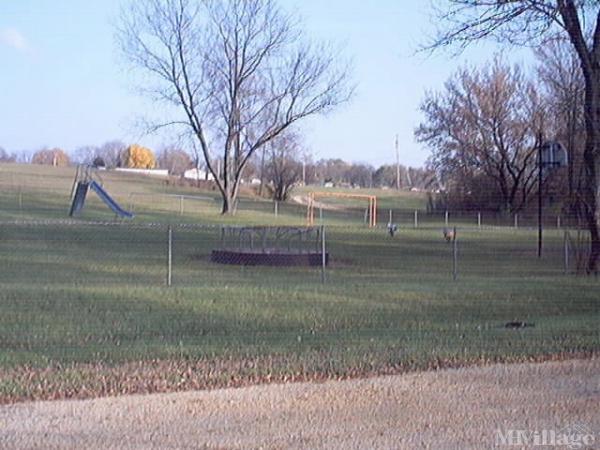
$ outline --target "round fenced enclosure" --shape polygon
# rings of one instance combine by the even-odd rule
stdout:
[[[221,227],[220,248],[212,250],[211,260],[216,263],[233,265],[294,266],[323,266],[328,264],[330,255],[326,252],[323,227],[292,227],[288,226],[268,227],[255,227]]]

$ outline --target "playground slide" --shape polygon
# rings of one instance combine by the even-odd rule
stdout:
[[[75,193],[69,214],[71,217],[80,213],[84,206],[89,186],[89,183],[78,182]]]
[[[135,217],[133,213],[126,211],[120,207],[100,185],[93,180],[89,185],[90,188],[95,191],[102,201],[116,214],[121,217],[131,218]]]

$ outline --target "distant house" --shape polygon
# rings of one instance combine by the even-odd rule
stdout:
[[[164,178],[168,177],[168,170],[156,169],[151,169],[129,168],[116,168],[115,170],[119,172],[147,175],[160,177],[164,177]]]
[[[183,175],[185,179],[198,180],[210,180],[210,181],[214,180],[214,176],[212,174],[200,169],[194,168],[195,169],[190,169],[185,171]]]

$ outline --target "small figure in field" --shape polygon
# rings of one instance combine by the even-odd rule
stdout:
[[[397,225],[390,222],[390,223],[387,224],[387,230],[391,237],[395,237],[394,236],[397,231]]]
[[[443,230],[443,235],[446,241],[449,242],[450,242],[456,239],[456,228],[450,229],[445,227]]]

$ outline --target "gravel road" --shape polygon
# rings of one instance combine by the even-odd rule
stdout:
[[[570,431],[570,445],[576,441],[587,445],[572,448],[600,448],[600,359],[530,364],[499,365],[343,381],[254,386],[246,388],[72,401],[36,402],[0,406],[0,447],[20,449],[35,448],[112,449],[273,448],[337,448],[341,449],[400,448],[533,448],[535,436],[558,439],[565,438],[564,432]],[[510,430],[524,430],[522,438],[533,440],[513,447],[505,445],[516,441],[501,441],[511,437]]]

